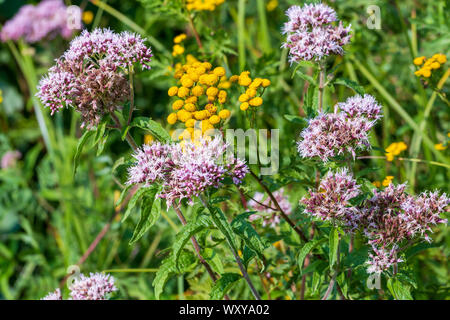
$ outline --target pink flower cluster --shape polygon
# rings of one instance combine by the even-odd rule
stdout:
[[[134,154],[135,164],[129,168],[129,178],[126,184],[141,184],[148,186],[154,183],[160,183],[163,188],[158,197],[165,198],[169,206],[176,200],[188,199],[191,203],[194,196],[198,196],[208,188],[213,187],[218,188],[225,177],[231,177],[235,184],[240,184],[248,171],[246,164],[240,159],[225,155],[227,147],[220,138],[215,138],[211,140],[200,139],[193,142],[185,141],[180,144],[163,144],[156,142],[149,145],[145,145]]]
[[[370,149],[370,145],[368,136],[368,132],[373,126],[376,123],[361,117],[349,118],[346,113],[331,113],[329,114],[323,113],[315,118],[309,120],[308,127],[301,132],[301,140],[297,143],[298,151],[302,157],[319,157],[323,162],[328,162],[331,158],[349,153],[355,158],[357,150],[361,150]]]
[[[292,6],[285,13],[290,20],[284,24],[283,33],[287,35],[287,40],[282,46],[289,49],[290,59],[291,63],[303,60],[320,60],[324,57],[330,55],[342,55],[343,51],[342,47],[350,41],[351,35],[349,34],[352,26],[344,27],[340,21],[336,27],[331,24],[337,21],[337,16],[335,11],[326,5],[320,3],[318,4],[306,4],[302,7],[298,6]]]
[[[374,97],[368,94],[363,95],[365,96],[357,95],[353,96],[349,98],[344,102],[339,103],[335,105],[335,114],[339,110],[346,113],[350,118],[359,117],[364,117],[370,120],[379,120],[382,116],[382,106],[378,104]]]
[[[74,281],[69,287],[71,299],[69,300],[105,300],[109,298],[109,294],[118,290],[115,286],[114,282],[114,278],[109,274],[97,273],[90,273],[90,275],[86,277],[83,273],[77,278]],[[50,293],[41,300],[63,300],[60,289],[59,288]]]
[[[275,228],[280,222],[280,218],[278,214],[277,215],[278,211],[275,206],[270,197],[264,198],[264,194],[259,192],[254,195],[253,199],[248,202],[249,207],[260,212],[257,214],[253,214],[249,216],[249,221],[254,221],[262,218],[262,223],[263,227],[268,226]],[[284,211],[286,215],[290,215],[292,211],[292,206],[287,197],[284,193],[284,189],[282,188],[272,193],[273,195],[283,211]]]
[[[70,38],[74,32],[74,28],[69,26],[69,17],[67,8],[64,4],[63,0],[45,0],[36,5],[26,5],[22,6],[17,14],[10,20],[5,23],[0,35],[2,41],[12,40],[16,41],[22,38],[28,43],[32,43],[37,42],[45,38],[51,38],[57,35],[60,35],[65,38]],[[71,19],[76,19],[79,21],[71,21],[74,27],[81,26],[81,17],[71,17]]]
[[[360,96],[360,94],[347,99],[344,103],[338,103],[335,107],[335,113],[325,113],[319,114],[316,118],[310,119],[308,127],[303,130],[301,134],[301,140],[297,143],[298,151],[302,157],[319,157],[323,162],[328,162],[331,158],[349,153],[355,158],[357,150],[363,150],[370,149],[368,133],[381,116],[381,107],[373,97],[369,95]],[[340,108],[341,112],[338,112]]]
[[[85,31],[71,42],[70,47],[49,71],[49,74],[41,79],[37,95],[46,106],[50,108],[52,114],[67,106],[73,106],[82,115],[82,127],[90,128],[97,125],[104,115],[115,111],[129,98],[130,94],[129,82],[125,70],[138,63],[145,69],[150,69],[149,65],[152,56],[151,49],[146,47],[142,38],[138,35],[127,32],[115,33],[108,29],[96,29],[91,32]]]
[[[427,232],[432,232],[431,227],[441,223],[447,223],[447,220],[440,218],[440,213],[445,212],[450,204],[450,200],[445,193],[441,195],[436,192],[425,192],[415,196],[405,194],[406,184],[397,185],[391,184],[382,190],[373,189],[374,195],[359,205],[352,205],[350,200],[360,195],[360,187],[346,169],[334,173],[330,172],[321,180],[318,191],[309,191],[309,197],[304,197],[300,202],[306,206],[305,212],[311,214],[317,218],[341,225],[349,232],[353,232],[357,229],[362,230],[373,249],[373,254],[370,255],[369,272],[381,272],[387,270],[395,262],[401,261],[397,256],[397,249],[404,243],[423,239],[430,242],[431,240]]]
[[[305,212],[311,214],[315,217],[324,221],[329,221],[333,223],[340,223],[345,227],[351,230],[356,229],[359,225],[359,210],[351,205],[350,200],[356,197],[360,194],[360,187],[356,181],[346,168],[335,172],[329,171],[325,177],[321,180],[318,191],[309,190],[309,197],[302,198],[300,202],[306,206]]]

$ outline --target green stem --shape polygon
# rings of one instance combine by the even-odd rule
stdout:
[[[238,27],[237,25],[238,31],[238,51],[239,63],[239,67],[241,71],[243,70],[246,64],[245,47],[245,12],[246,0],[238,0]]]

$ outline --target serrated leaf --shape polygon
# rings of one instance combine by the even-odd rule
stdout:
[[[74,157],[74,163],[73,174],[75,177],[77,166],[78,168],[79,163],[79,159],[81,155],[83,148],[87,143],[92,136],[94,135],[95,131],[87,130],[80,139],[78,143]]]
[[[133,235],[129,243],[130,245],[134,243],[140,239],[154,224],[160,216],[161,206],[161,198],[155,199],[156,195],[159,190],[158,188],[153,188],[149,189],[144,193],[141,207],[141,214],[140,219],[134,230]]]
[[[189,222],[183,226],[176,236],[176,239],[172,247],[173,251],[173,254],[175,262],[175,266],[178,267],[178,262],[179,256],[181,251],[192,236],[201,231],[211,226],[211,222],[207,216],[203,215],[198,217],[195,221]]]
[[[97,151],[96,155],[99,156],[100,156],[103,151],[109,136],[109,134],[107,133],[102,137],[101,137],[97,144]]]
[[[213,270],[220,274],[224,273],[224,269],[222,261],[220,256],[214,249],[210,248],[204,248],[206,249],[202,250],[202,255],[204,259],[208,262]]]
[[[226,274],[222,274],[219,280],[217,280],[212,289],[210,295],[210,299],[213,300],[222,300],[223,298],[231,288],[235,282],[239,281],[242,278],[240,274],[234,273],[224,273]]]
[[[306,74],[299,70],[295,70],[292,76],[293,79],[294,75],[297,75],[304,80],[310,83],[310,85],[315,86],[317,86],[317,84],[315,80],[310,76]]]
[[[162,142],[167,143],[171,141],[171,138],[168,132],[157,122],[145,117],[136,117],[132,122],[130,126],[131,127],[137,127],[151,132],[154,137],[158,140]]]
[[[231,226],[235,233],[242,239],[243,239],[245,244],[256,253],[261,260],[263,260],[263,252],[267,246],[267,243],[263,242],[263,241],[257,232],[247,220],[249,216],[256,212],[245,212],[247,213],[240,214],[232,221]]]
[[[316,247],[326,241],[326,238],[323,238],[319,240],[314,240],[309,242],[304,245],[300,251],[298,259],[298,265],[300,270],[302,270],[303,266],[303,263],[307,255]]]
[[[333,268],[337,260],[337,252],[339,244],[339,233],[337,228],[333,227],[329,235],[329,262],[330,268]]]
[[[389,290],[396,300],[411,300],[413,299],[410,292],[410,286],[401,282],[399,279],[395,278],[389,278],[387,284]]]
[[[132,210],[136,205],[139,199],[147,192],[149,188],[154,188],[154,186],[150,186],[152,187],[142,187],[137,190],[130,200],[127,207],[127,210],[126,210],[122,219],[121,222],[123,222],[127,219],[130,214]]]
[[[339,78],[334,81],[334,84],[338,84],[343,85],[351,89],[357,93],[357,94],[364,95],[365,91],[364,88],[357,83],[351,80],[343,78]]]
[[[234,236],[233,235],[233,231],[225,216],[222,211],[218,208],[208,204],[208,209],[211,214],[211,217],[213,221],[215,226],[220,230],[227,240],[227,241],[232,248],[233,250],[237,251],[237,248]]]
[[[160,300],[159,299],[165,285],[170,276],[175,273],[176,270],[174,261],[170,255],[169,257],[164,260],[159,268],[159,269],[155,276],[154,280],[152,284],[154,288],[155,294],[156,299]]]

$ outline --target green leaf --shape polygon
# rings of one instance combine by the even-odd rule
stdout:
[[[172,247],[173,251],[173,255],[176,267],[178,267],[178,262],[179,256],[181,251],[192,236],[201,231],[209,227],[211,227],[211,223],[209,218],[204,215],[200,215],[195,221],[189,222],[183,226],[176,236],[176,239]]]
[[[413,300],[413,299],[410,292],[411,286],[403,283],[398,279],[396,278],[389,278],[387,284],[389,290],[396,300]]]
[[[136,117],[132,122],[130,126],[131,127],[137,127],[151,132],[154,137],[158,140],[162,142],[167,143],[171,141],[171,138],[168,132],[157,122],[145,117]]]
[[[160,299],[160,296],[163,291],[165,284],[171,275],[175,273],[176,270],[174,261],[171,256],[168,256],[162,263],[156,275],[152,284],[154,288],[155,294],[156,299]]]
[[[154,186],[150,186],[152,187],[142,187],[137,190],[130,200],[127,207],[127,210],[126,210],[122,219],[121,222],[123,222],[127,219],[130,214],[132,210],[136,205],[139,199],[150,189],[154,188]],[[125,191],[125,189],[120,196],[122,197]]]
[[[339,244],[339,233],[337,228],[333,227],[330,233],[329,238],[329,262],[330,268],[333,268],[337,260],[337,252]]]
[[[231,224],[231,226],[234,231],[239,237],[243,239],[245,244],[256,253],[261,260],[263,260],[263,252],[267,246],[267,242],[263,242],[263,241],[257,232],[247,220],[249,216],[256,212],[246,212],[235,217]]]
[[[290,122],[297,124],[303,125],[307,125],[307,120],[301,117],[293,115],[286,114],[285,113],[284,118]]]
[[[226,274],[222,274],[219,280],[217,280],[212,289],[210,295],[210,299],[213,300],[222,300],[223,298],[231,288],[235,282],[239,281],[241,279],[241,275],[236,273],[224,273]]]
[[[107,132],[103,137],[102,136],[97,144],[97,151],[96,155],[99,156],[100,156],[103,151],[109,136],[109,135]]]
[[[310,76],[306,74],[299,70],[295,70],[292,76],[293,79],[294,75],[297,75],[304,80],[310,83],[311,86],[317,86],[317,84],[315,80]]]
[[[220,256],[214,249],[210,248],[204,248],[206,249],[202,250],[202,255],[205,260],[209,263],[213,270],[220,274],[224,273],[224,269],[222,261]]]
[[[133,186],[134,185],[129,185],[125,187],[122,191],[120,195],[118,200],[116,201],[115,206],[119,206],[124,200],[126,195],[127,195],[129,191]]]
[[[235,250],[237,253],[237,248],[234,236],[233,235],[233,231],[225,216],[221,210],[221,209],[208,204],[208,209],[211,213],[211,217],[215,225],[221,232],[225,237],[227,241],[234,251]]]
[[[134,243],[140,239],[154,224],[160,216],[161,206],[161,199],[155,199],[157,193],[160,189],[155,187],[156,188],[147,189],[147,192],[144,193],[142,202],[140,219],[135,229],[132,237],[129,243],[130,245]]]
[[[87,130],[80,139],[78,143],[74,157],[74,164],[73,173],[74,177],[76,173],[76,170],[79,164],[79,160],[84,146],[86,145],[90,138],[94,135],[95,131]]]
[[[357,94],[364,95],[365,91],[364,88],[357,83],[351,80],[343,78],[339,78],[334,81],[334,84],[338,84],[343,85],[351,89],[357,93]]]
[[[326,241],[326,238],[323,238],[319,240],[314,240],[309,242],[304,245],[300,251],[298,259],[298,265],[300,270],[302,270],[303,266],[303,263],[307,255],[316,247]]]

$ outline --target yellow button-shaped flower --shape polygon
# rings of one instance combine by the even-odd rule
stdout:
[[[224,109],[219,112],[219,116],[220,118],[225,120],[226,119],[230,117],[231,113],[229,110],[225,109]]]

